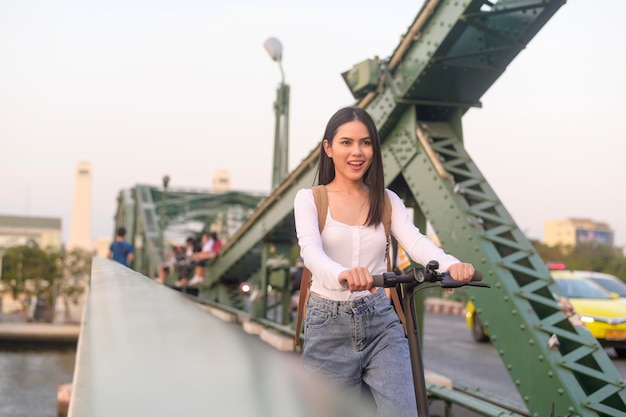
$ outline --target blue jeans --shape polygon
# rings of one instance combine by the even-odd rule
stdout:
[[[383,289],[379,288],[376,294],[353,301],[339,302],[326,299],[311,293],[307,306],[304,332],[305,338],[302,354],[302,363],[306,369],[342,385],[349,395],[359,395],[362,381],[369,387],[377,406],[377,415],[387,417],[417,417],[417,410],[408,344],[402,326],[394,309]]]

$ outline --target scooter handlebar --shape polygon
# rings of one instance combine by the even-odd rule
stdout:
[[[439,272],[419,269],[413,269],[404,275],[397,275],[393,272],[387,272],[380,275],[373,275],[374,283],[374,287],[394,287],[399,284],[408,283],[415,283],[419,284],[427,282],[440,282],[443,288],[455,288],[468,285],[471,286],[490,287],[489,284],[480,282],[483,276],[481,271],[475,270],[474,274],[471,281],[457,281],[451,278],[450,274],[446,272],[442,273]]]

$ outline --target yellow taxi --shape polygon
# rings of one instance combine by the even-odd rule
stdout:
[[[564,296],[568,298],[575,311],[579,315],[580,319],[603,347],[613,347],[619,357],[626,357],[626,303],[619,300],[619,295],[615,293],[610,293],[590,279],[594,272],[588,271],[559,270],[561,271],[551,271],[552,276],[560,288]]]
[[[622,301],[626,301],[626,283],[619,278],[609,274],[601,273],[593,273],[589,277],[592,281],[601,286],[607,291],[613,293],[618,294],[621,300]]]
[[[590,279],[596,273],[589,271],[553,270],[551,274],[564,296],[574,310],[577,317],[600,343],[604,347],[613,347],[618,357],[626,357],[626,303],[620,301],[618,294],[607,291]],[[488,341],[488,336],[475,312],[475,307],[471,301],[466,304],[466,322],[472,333],[474,340],[479,341]]]
[[[476,313],[476,308],[472,301],[468,301],[466,305],[466,311],[465,313],[466,323],[471,332],[473,339],[477,342],[485,342],[489,340],[488,333],[484,328],[480,319]]]

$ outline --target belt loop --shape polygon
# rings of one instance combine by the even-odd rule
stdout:
[[[373,296],[368,296],[364,297],[364,301],[365,301],[369,312],[372,312],[373,310],[373,306],[375,303],[375,299],[376,295],[371,295]]]
[[[376,304],[379,302],[380,295],[381,291],[376,291],[378,292],[371,297],[367,297],[369,298],[370,310],[373,312],[375,309]],[[383,292],[382,292],[383,294],[385,293]]]

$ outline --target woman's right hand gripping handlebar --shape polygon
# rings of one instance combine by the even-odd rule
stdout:
[[[374,294],[376,293],[376,287],[373,286],[374,282],[372,275],[367,268],[361,267],[356,267],[344,271],[340,273],[338,279],[341,285],[353,292],[363,291],[367,290]]]

